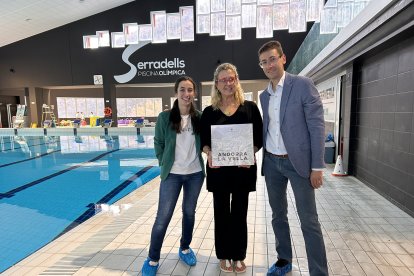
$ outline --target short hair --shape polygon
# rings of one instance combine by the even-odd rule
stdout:
[[[269,41],[262,45],[258,51],[258,56],[259,56],[264,52],[268,51],[269,50],[276,49],[279,55],[281,56],[284,54],[283,51],[281,44],[279,41],[276,41],[272,40],[274,41]]]
[[[219,108],[219,104],[222,100],[222,96],[216,85],[218,80],[218,76],[220,72],[227,70],[232,70],[235,75],[237,82],[235,82],[235,98],[236,102],[240,105],[243,105],[244,101],[244,92],[239,81],[239,78],[236,66],[230,63],[223,63],[218,66],[215,70],[213,80],[214,83],[212,88],[211,95],[211,104],[213,108],[215,110]]]

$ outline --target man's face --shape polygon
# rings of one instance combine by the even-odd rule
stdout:
[[[259,63],[263,70],[266,76],[271,80],[278,80],[282,77],[284,70],[284,65],[286,62],[286,57],[284,54],[280,56],[276,49],[271,49],[269,50],[264,52],[260,54],[259,59]]]

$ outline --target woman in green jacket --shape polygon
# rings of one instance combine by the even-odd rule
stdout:
[[[152,229],[149,253],[148,257],[144,263],[142,269],[142,276],[155,275],[159,265],[160,253],[163,241],[180,193],[182,188],[184,192],[182,206],[183,217],[182,222],[182,234],[180,242],[179,255],[180,259],[189,266],[194,266],[197,261],[194,253],[189,246],[191,242],[194,225],[196,204],[204,181],[204,165],[200,148],[200,122],[201,112],[195,109],[193,102],[196,95],[196,84],[189,76],[184,76],[177,79],[175,83],[175,93],[176,99],[171,110],[161,112],[158,117],[155,129],[154,145],[156,154],[161,170],[161,180],[159,194],[159,199],[157,215]]]

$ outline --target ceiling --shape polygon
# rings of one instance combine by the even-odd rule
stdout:
[[[55,28],[90,16],[134,1],[135,0],[0,0],[0,47],[4,46],[23,39]]]

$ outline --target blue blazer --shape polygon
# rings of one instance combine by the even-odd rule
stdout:
[[[294,75],[285,72],[285,78],[282,95],[280,112],[281,134],[290,160],[298,174],[303,177],[309,178],[310,174],[312,168],[324,168],[324,138],[325,134],[324,123],[324,115],[323,106],[318,92],[312,81],[308,78]],[[260,96],[261,105],[263,113],[263,147],[266,151],[266,143],[269,120],[268,111],[270,95],[266,88]]]

